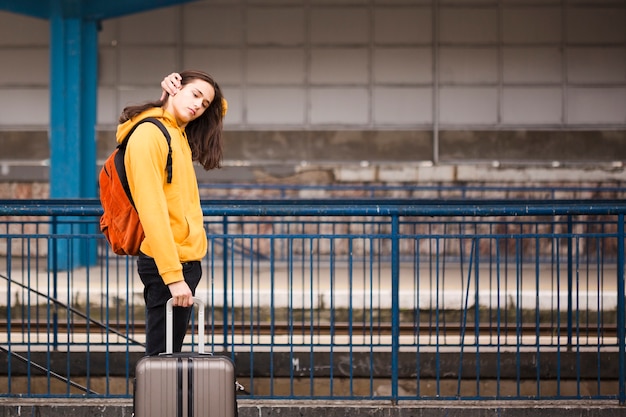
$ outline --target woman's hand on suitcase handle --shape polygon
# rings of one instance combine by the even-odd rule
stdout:
[[[189,307],[193,306],[194,302],[193,298],[193,294],[187,283],[184,281],[178,281],[168,285],[171,294],[173,299],[173,307]]]

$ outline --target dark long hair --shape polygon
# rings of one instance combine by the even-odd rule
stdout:
[[[195,70],[187,70],[180,73],[182,87],[196,78],[207,82],[214,88],[215,96],[211,103],[201,116],[188,123],[185,130],[192,153],[192,159],[198,162],[207,170],[221,167],[223,153],[222,146],[222,138],[224,107],[223,95],[219,86],[209,74]],[[152,101],[137,105],[129,106],[124,109],[118,122],[123,123],[151,108],[162,107],[168,101],[169,95],[163,100]]]

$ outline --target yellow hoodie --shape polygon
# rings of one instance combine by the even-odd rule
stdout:
[[[118,126],[116,137],[119,144],[138,121],[147,117],[154,117],[160,120],[167,129],[171,137],[172,159],[172,183],[167,183],[166,163],[168,152],[167,142],[159,128],[150,122],[138,126],[128,142],[125,157],[125,165],[130,189],[146,236],[141,246],[142,252],[154,259],[165,285],[184,280],[181,263],[203,259],[207,250],[207,241],[194,166],[191,152],[184,129],[180,129],[172,115],[160,108],[153,108]]]

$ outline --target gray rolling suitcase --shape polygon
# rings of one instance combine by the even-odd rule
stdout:
[[[172,300],[168,301],[166,308],[166,353],[158,356],[144,357],[137,362],[135,373],[134,417],[237,417],[235,366],[228,357],[205,354],[204,325],[204,303],[198,298],[193,299],[198,306],[198,352],[180,353],[173,354],[173,313]]]

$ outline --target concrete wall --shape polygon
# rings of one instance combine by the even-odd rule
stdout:
[[[97,124],[102,128],[113,127],[124,104],[158,96],[158,81],[170,71],[189,67],[202,68],[212,73],[224,88],[231,103],[227,124],[231,129],[333,129],[339,127],[379,129],[440,128],[471,126],[532,129],[539,127],[561,128],[565,126],[622,127],[626,124],[626,6],[622,0],[573,1],[453,0],[386,0],[280,1],[206,0],[102,22],[100,37],[99,111]],[[3,104],[0,119],[1,130],[31,126],[44,129],[48,122],[48,22],[0,12],[0,93],[14,99]]]

